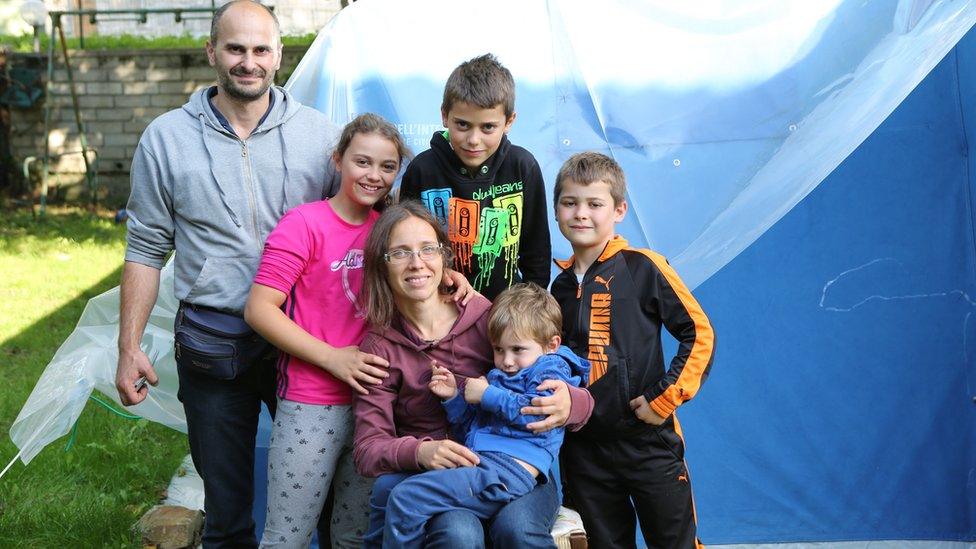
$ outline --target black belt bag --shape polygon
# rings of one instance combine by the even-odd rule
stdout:
[[[174,335],[176,360],[179,365],[192,371],[204,374],[217,379],[230,380],[240,376],[269,351],[270,344],[258,334],[240,317],[213,309],[181,302],[175,321]]]

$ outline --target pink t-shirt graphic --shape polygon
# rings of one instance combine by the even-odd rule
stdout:
[[[327,200],[298,206],[286,213],[267,239],[255,282],[281,291],[287,296],[282,308],[286,315],[313,336],[335,347],[359,345],[366,329],[364,314],[358,299],[363,277],[363,250],[366,239],[379,214],[372,210],[366,222],[356,226],[345,222],[332,209]],[[351,403],[351,389],[326,371],[282,352],[278,362],[277,393],[279,397],[298,402],[318,405]]]

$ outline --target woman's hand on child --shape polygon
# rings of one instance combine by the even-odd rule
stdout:
[[[650,406],[644,395],[638,397],[630,400],[630,406],[637,418],[646,423],[652,425],[662,425],[666,419],[658,415]]]
[[[537,392],[552,391],[551,395],[534,397],[531,402],[531,406],[523,407],[520,412],[524,415],[534,415],[547,416],[542,420],[527,424],[526,428],[536,433],[542,433],[565,425],[569,417],[571,409],[571,398],[566,381],[550,379],[544,381],[537,386]]]
[[[432,361],[432,376],[428,386],[431,392],[443,400],[449,400],[453,398],[457,395],[457,384],[453,374],[445,367],[438,365],[436,361]]]
[[[419,465],[426,470],[448,469],[462,467],[477,466],[480,460],[474,452],[462,445],[450,440],[441,440],[439,441],[425,441],[418,446],[417,459]]]
[[[334,348],[321,366],[336,378],[348,384],[352,389],[361,394],[368,394],[368,389],[363,385],[373,385],[381,383],[389,374],[387,370],[389,362],[383,358],[372,354],[360,351],[357,345],[339,348]]]
[[[445,296],[446,301],[460,302],[462,305],[466,305],[475,295],[480,295],[471,285],[463,274],[452,269],[444,268],[442,284],[447,287],[452,287],[456,288],[453,292]]]
[[[483,377],[471,378],[465,383],[464,392],[465,401],[471,404],[480,404],[484,393],[488,386],[487,378]]]

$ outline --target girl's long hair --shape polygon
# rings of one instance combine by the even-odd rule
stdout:
[[[404,159],[411,159],[413,155],[396,126],[379,115],[372,113],[365,113],[358,116],[344,126],[333,152],[332,161],[338,166],[341,162],[342,157],[348,149],[353,138],[359,134],[376,134],[390,141],[396,149],[398,157],[398,170],[402,170]],[[382,212],[393,200],[392,192],[387,194],[385,198],[378,201],[374,204],[373,209]]]

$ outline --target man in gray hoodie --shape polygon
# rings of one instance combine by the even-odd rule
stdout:
[[[216,11],[206,49],[210,65],[216,69],[218,86],[196,92],[184,106],[154,119],[142,136],[132,162],[127,244],[121,287],[119,357],[116,382],[122,402],[129,405],[143,401],[148,390],[140,378],[155,386],[158,377],[139,343],[158,293],[160,270],[168,254],[175,250],[175,296],[182,302],[177,318],[177,356],[180,399],[184,406],[192,458],[204,482],[206,519],[203,541],[206,547],[257,546],[252,521],[254,446],[261,400],[274,412],[274,370],[270,352],[254,364],[216,376],[219,365],[181,349],[179,330],[188,315],[227,319],[233,327],[241,315],[266,237],[287,209],[333,194],[334,167],[329,159],[338,131],[323,114],[304,106],[271,82],[280,65],[282,51],[278,21],[269,9],[251,0],[234,0]],[[221,346],[219,338],[208,343]]]

